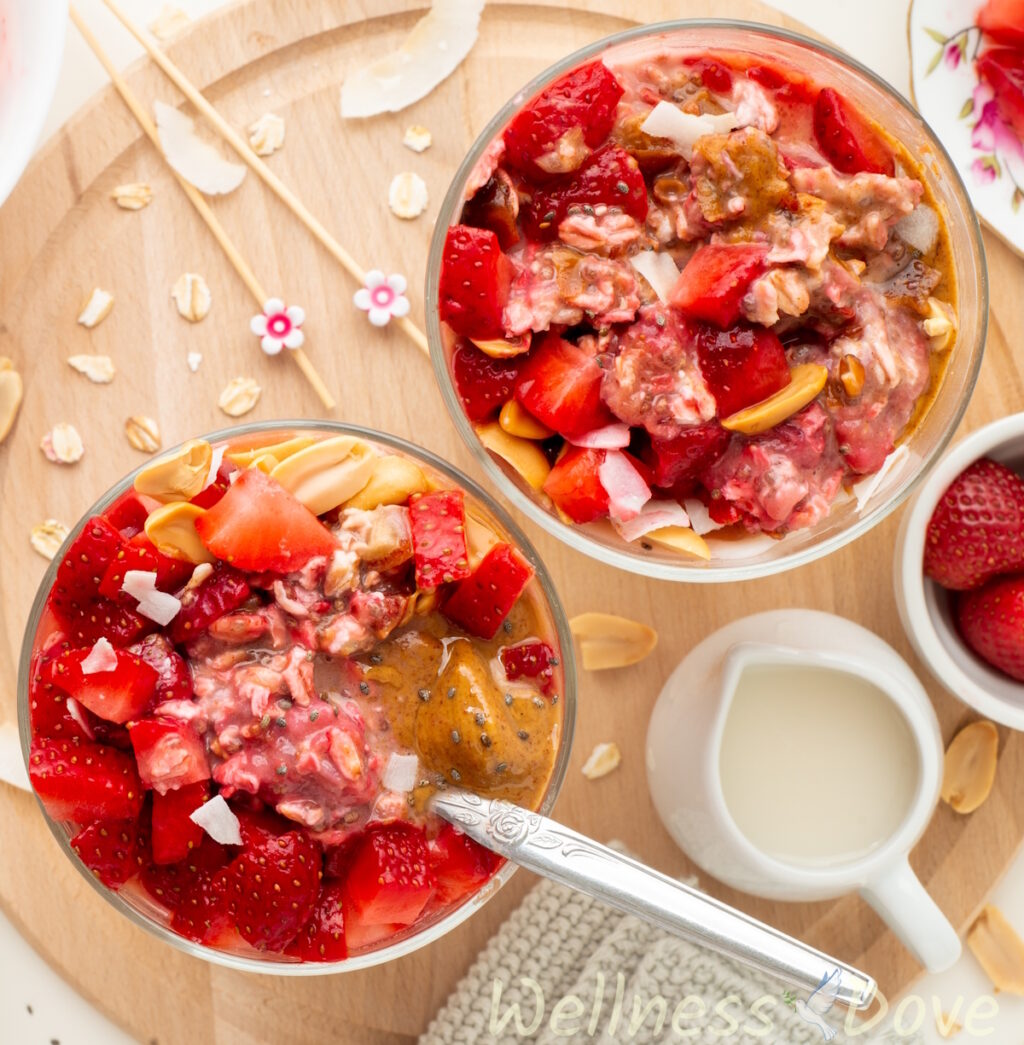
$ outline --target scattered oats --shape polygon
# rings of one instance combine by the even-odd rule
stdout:
[[[48,560],[53,560],[69,533],[68,527],[58,520],[51,518],[33,526],[30,535],[30,544],[36,552]]]
[[[154,20],[150,22],[148,28],[152,34],[162,41],[166,41],[177,35],[192,21],[185,12],[174,6],[165,4],[160,13]]]
[[[59,423],[42,437],[40,444],[42,450],[47,459],[55,463],[72,464],[80,460],[84,453],[84,445],[80,435],[75,427],[68,423]]]
[[[405,132],[403,139],[403,145],[417,153],[421,153],[431,146],[432,142],[432,136],[430,131],[425,127],[421,125],[411,125]]]
[[[78,354],[68,358],[69,365],[78,372],[84,375],[91,381],[98,384],[111,383],[116,373],[116,369],[110,357],[105,355],[96,355]]]
[[[126,183],[118,186],[112,191],[111,197],[120,208],[137,212],[147,206],[153,200],[153,192],[151,186],[143,181],[135,183]]]
[[[262,157],[270,156],[283,146],[285,138],[285,122],[281,116],[269,112],[263,114],[248,128],[250,145],[256,154]]]
[[[186,360],[189,370],[194,373],[197,372],[202,361],[203,355],[197,351],[193,351],[188,353]]]
[[[420,176],[412,172],[402,172],[394,177],[389,188],[388,201],[391,211],[401,219],[411,219],[421,215],[428,205],[428,192],[426,184]]]
[[[78,323],[90,329],[96,327],[110,312],[114,303],[113,295],[106,291],[99,288],[94,288],[77,318]]]
[[[180,315],[187,320],[194,323],[201,321],[209,312],[212,301],[210,289],[202,276],[195,273],[183,273],[174,284],[171,294]]]
[[[126,437],[133,448],[145,453],[153,453],[160,448],[162,444],[159,427],[155,420],[145,415],[133,415],[126,420],[124,426]]]
[[[23,385],[19,373],[14,369],[11,360],[6,357],[0,357],[0,444],[4,441],[13,425],[20,407],[23,393]]]
[[[594,780],[609,774],[621,764],[621,754],[616,742],[604,742],[597,745],[582,767],[582,773],[587,779]]]
[[[239,417],[250,411],[257,404],[262,391],[261,387],[254,379],[245,377],[236,377],[229,382],[218,398],[218,407],[230,417]]]

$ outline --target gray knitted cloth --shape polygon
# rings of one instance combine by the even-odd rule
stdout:
[[[513,1045],[527,1040],[549,1045],[569,1040],[608,1045],[624,1042],[640,1045],[665,1042],[689,1042],[701,1045],[812,1045],[825,1041],[822,1031],[803,1020],[785,1000],[783,986],[558,884],[544,880],[534,887],[480,954],[419,1041],[420,1045]],[[824,1019],[838,1031],[834,1044],[880,1040],[873,1033],[852,1039],[841,1031],[846,1012],[836,1007]]]

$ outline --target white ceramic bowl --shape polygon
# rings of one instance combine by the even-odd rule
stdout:
[[[7,0],[0,7],[0,204],[7,198],[29,161],[39,137],[55,91],[63,55],[68,11],[66,0]]]
[[[958,632],[953,612],[953,595],[924,576],[922,566],[927,526],[937,504],[953,480],[974,461],[986,456],[1024,473],[1024,413],[1017,413],[996,421],[961,440],[944,455],[925,480],[903,518],[896,545],[894,568],[895,593],[902,624],[916,651],[931,673],[949,692],[987,718],[1018,730],[1024,730],[1024,685],[987,665],[967,647]]]

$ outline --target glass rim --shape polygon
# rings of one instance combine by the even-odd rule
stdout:
[[[713,18],[668,20],[631,27],[583,46],[540,72],[508,99],[482,129],[457,170],[441,203],[428,255],[425,286],[425,318],[431,361],[443,400],[461,438],[501,493],[532,521],[572,549],[625,571],[661,580],[695,583],[718,583],[750,580],[778,574],[810,563],[831,554],[873,529],[909,498],[947,448],[961,422],[975,390],[983,360],[988,324],[989,279],[980,223],[964,183],[947,149],[921,114],[892,84],[856,59],[833,46],[792,30],[752,21]],[[600,541],[548,511],[509,477],[480,441],[460,403],[451,378],[436,306],[444,241],[452,219],[458,212],[468,177],[489,144],[525,102],[544,87],[582,62],[611,48],[643,37],[705,29],[747,32],[769,38],[779,38],[818,52],[868,81],[923,128],[942,165],[941,177],[948,178],[964,203],[965,227],[972,246],[980,291],[978,332],[970,371],[946,427],[906,485],[834,535],[764,563],[731,565],[725,559],[710,567],[681,559],[678,564],[642,556]]]
[[[354,436],[386,446],[425,462],[482,503],[491,512],[533,567],[557,635],[564,681],[562,721],[558,749],[546,791],[536,811],[549,814],[564,784],[574,738],[578,683],[571,634],[566,613],[547,568],[528,537],[503,505],[477,482],[434,453],[403,438],[368,427],[336,421],[295,419],[252,422],[193,437],[213,443],[250,434],[279,431],[320,430]],[[366,969],[407,955],[447,934],[486,904],[514,874],[518,865],[508,860],[487,882],[447,915],[391,945],[335,962],[280,961],[232,954],[185,938],[139,910],[88,872],[72,849],[66,832],[51,818],[33,788],[32,793],[51,833],[75,868],[108,903],[135,924],[187,954],[215,964],[242,971],[285,976],[322,976]],[[151,462],[145,461],[117,482],[84,512],[49,565],[35,594],[22,642],[17,682],[18,725],[23,758],[28,768],[31,739],[28,702],[31,664],[39,623],[63,553],[92,516],[103,511],[131,487],[136,475]],[[188,439],[163,451],[169,454]]]

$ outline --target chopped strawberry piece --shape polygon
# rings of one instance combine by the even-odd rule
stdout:
[[[57,568],[56,579],[50,598],[51,604],[64,620],[73,618],[80,609],[100,595],[100,585],[107,568],[114,559],[124,543],[120,532],[104,517],[96,516],[89,519],[67,549]]]
[[[652,485],[664,489],[671,489],[698,478],[700,472],[723,453],[732,435],[715,420],[685,429],[677,436],[667,440],[653,439],[645,456],[652,467]]]
[[[445,824],[436,838],[429,843],[429,858],[437,883],[434,899],[440,904],[452,903],[473,892],[489,879],[502,863],[501,857],[477,843],[449,824]]]
[[[725,418],[774,394],[790,382],[790,373],[784,349],[777,336],[769,330],[760,327],[738,326],[725,332],[706,326],[698,333],[698,358],[702,374],[716,401],[718,418]]]
[[[976,23],[990,38],[1006,47],[1020,49],[1024,48],[1024,0],[989,0],[976,15]]]
[[[181,600],[183,606],[170,624],[170,637],[174,643],[183,643],[206,632],[211,624],[225,614],[239,608],[251,594],[250,586],[243,575],[237,570],[219,565],[212,575],[198,587],[184,594]]]
[[[546,88],[515,116],[504,132],[507,162],[534,180],[544,181],[578,165],[572,158],[562,159],[568,145],[571,154],[585,155],[586,149],[594,149],[608,136],[614,124],[617,105],[624,91],[617,79],[599,59],[571,71]]]
[[[343,886],[338,883],[325,883],[322,887],[315,906],[309,920],[294,939],[285,949],[285,953],[307,961],[327,962],[344,960],[348,954],[345,932],[345,923],[343,907]]]
[[[610,505],[608,494],[599,478],[599,471],[608,451],[569,446],[556,462],[546,480],[543,489],[557,506],[576,523],[584,523],[607,517]]]
[[[814,106],[813,127],[816,140],[823,154],[837,170],[849,174],[868,172],[892,176],[896,173],[892,154],[874,127],[833,88],[825,88],[820,91]]]
[[[70,645],[58,640],[45,649],[36,652],[31,663],[29,678],[29,719],[33,738],[76,739],[92,740],[85,728],[69,711],[65,692],[54,682],[53,675],[55,662]]]
[[[410,925],[417,919],[433,893],[435,884],[428,856],[425,836],[422,829],[403,822],[395,822],[380,827],[370,828],[362,838],[344,883],[345,897],[358,917],[364,924]]]
[[[711,520],[720,525],[725,526],[732,525],[740,521],[743,517],[743,513],[735,503],[726,500],[720,496],[710,496],[708,506],[708,513]]]
[[[1020,574],[995,578],[979,589],[963,593],[958,599],[956,608],[959,630],[968,646],[987,663],[1014,679],[1024,681],[1024,578]]]
[[[104,513],[104,517],[113,527],[119,531],[123,539],[127,541],[143,531],[150,509],[146,501],[135,490],[129,490],[111,505]]]
[[[721,94],[727,94],[731,92],[733,83],[733,78],[729,69],[713,59],[703,58],[688,58],[683,60],[683,64],[691,67],[703,86],[714,92]]]
[[[710,323],[724,329],[733,326],[740,319],[742,300],[752,283],[764,270],[768,248],[760,244],[706,244],[697,250],[683,269],[669,296],[669,302],[690,317]]]
[[[491,358],[469,342],[462,342],[455,348],[452,358],[452,369],[455,386],[467,415],[472,422],[483,422],[489,420],[513,395],[519,371],[519,362],[515,359]]]
[[[509,680],[516,680],[524,677],[534,679],[545,693],[549,691],[554,679],[554,669],[560,663],[553,650],[546,642],[535,640],[530,640],[514,646],[503,647],[498,656]]]
[[[1009,468],[986,457],[974,462],[957,477],[945,492],[933,512],[926,531],[923,568],[925,575],[947,589],[964,590],[979,587],[996,574],[1016,572],[1024,568],[1024,480]]]
[[[139,870],[138,837],[138,827],[136,819],[96,822],[77,833],[71,840],[71,846],[82,861],[99,880],[109,888],[117,889]]]
[[[347,893],[343,887],[343,913],[346,944],[349,954],[369,949],[384,941],[388,940],[404,930],[407,927],[401,924],[378,923],[367,923],[353,907]]]
[[[145,786],[164,794],[173,789],[210,778],[210,771],[203,741],[191,726],[166,716],[137,721],[130,726],[129,732],[137,763],[139,776]]]
[[[77,647],[91,646],[100,638],[106,638],[113,645],[121,647],[128,645],[155,628],[155,624],[129,608],[101,597],[81,602],[65,602],[63,610],[57,607],[52,593],[48,606],[61,621],[70,644]]]
[[[223,870],[228,862],[228,854],[224,847],[205,836],[198,847],[192,850],[184,861],[171,865],[158,865],[150,860],[144,861],[140,875],[140,882],[149,894],[173,913],[171,924],[174,930],[197,942],[209,943],[230,925],[225,894]]]
[[[125,574],[129,571],[156,572],[156,587],[162,591],[174,592],[183,586],[190,577],[194,567],[190,562],[173,559],[158,552],[144,533],[139,533],[130,539],[119,551],[104,573],[99,590],[104,597],[128,606],[134,606],[134,600],[122,590]]]
[[[503,315],[513,274],[513,265],[502,252],[496,233],[489,230],[463,225],[456,225],[449,228],[444,246],[439,284],[439,317],[458,335],[479,340],[499,339],[505,336]]]
[[[442,608],[444,615],[469,633],[488,639],[493,637],[533,575],[533,568],[508,544],[500,543],[491,548],[472,574],[458,583]]]
[[[152,856],[155,863],[160,864],[175,863],[185,859],[191,851],[200,845],[204,836],[204,830],[189,818],[209,797],[209,786],[207,781],[198,781],[164,793],[154,792],[152,804],[151,831]]]
[[[975,67],[980,79],[993,88],[994,96],[990,104],[994,103],[1002,120],[1011,127],[1019,139],[1024,140],[1024,44],[1020,49],[998,48],[987,50],[976,60]]]
[[[143,714],[150,706],[155,696],[158,679],[156,671],[137,656],[124,649],[115,649],[111,657],[117,664],[110,670],[83,673],[82,665],[93,653],[88,649],[71,649],[62,654],[53,666],[53,681],[85,707],[101,718],[111,722],[124,723]]]
[[[430,590],[441,584],[457,581],[469,576],[472,571],[469,567],[465,533],[465,515],[462,491],[456,490],[439,490],[430,493],[412,496],[409,503],[416,584],[419,589]]]
[[[29,762],[29,774],[34,789],[53,820],[89,823],[100,820],[134,819],[138,816],[143,800],[143,791],[135,765],[130,755],[110,747],[79,740],[58,740],[37,738],[32,741]]]
[[[577,346],[549,331],[532,349],[521,368],[515,391],[515,398],[531,414],[545,425],[568,438],[585,434],[613,423],[614,419],[601,399],[601,386],[605,373],[592,356]]]
[[[533,240],[548,240],[557,237],[559,224],[572,212],[602,205],[619,209],[642,224],[648,212],[648,199],[646,185],[637,160],[619,145],[611,144],[594,153],[571,176],[548,189],[536,191],[529,206],[524,210],[523,221],[525,231]]]
[[[206,509],[210,508],[220,500],[230,487],[231,483],[231,476],[239,469],[231,461],[223,460],[213,481],[190,501],[194,505]]]
[[[191,674],[186,662],[175,650],[169,639],[162,634],[154,633],[129,647],[129,652],[134,654],[155,671],[157,676],[156,693],[156,702],[190,699],[193,693]]]
[[[242,852],[224,871],[225,890],[229,914],[242,937],[255,947],[278,952],[291,942],[311,917],[319,893],[322,858],[320,850],[305,832],[292,831],[282,835],[262,838],[245,847]]]
[[[337,546],[337,540],[316,516],[278,483],[256,467],[244,471],[219,501],[196,520],[196,529],[205,546],[221,560],[243,570],[285,573],[298,570],[314,557],[331,555]]]

